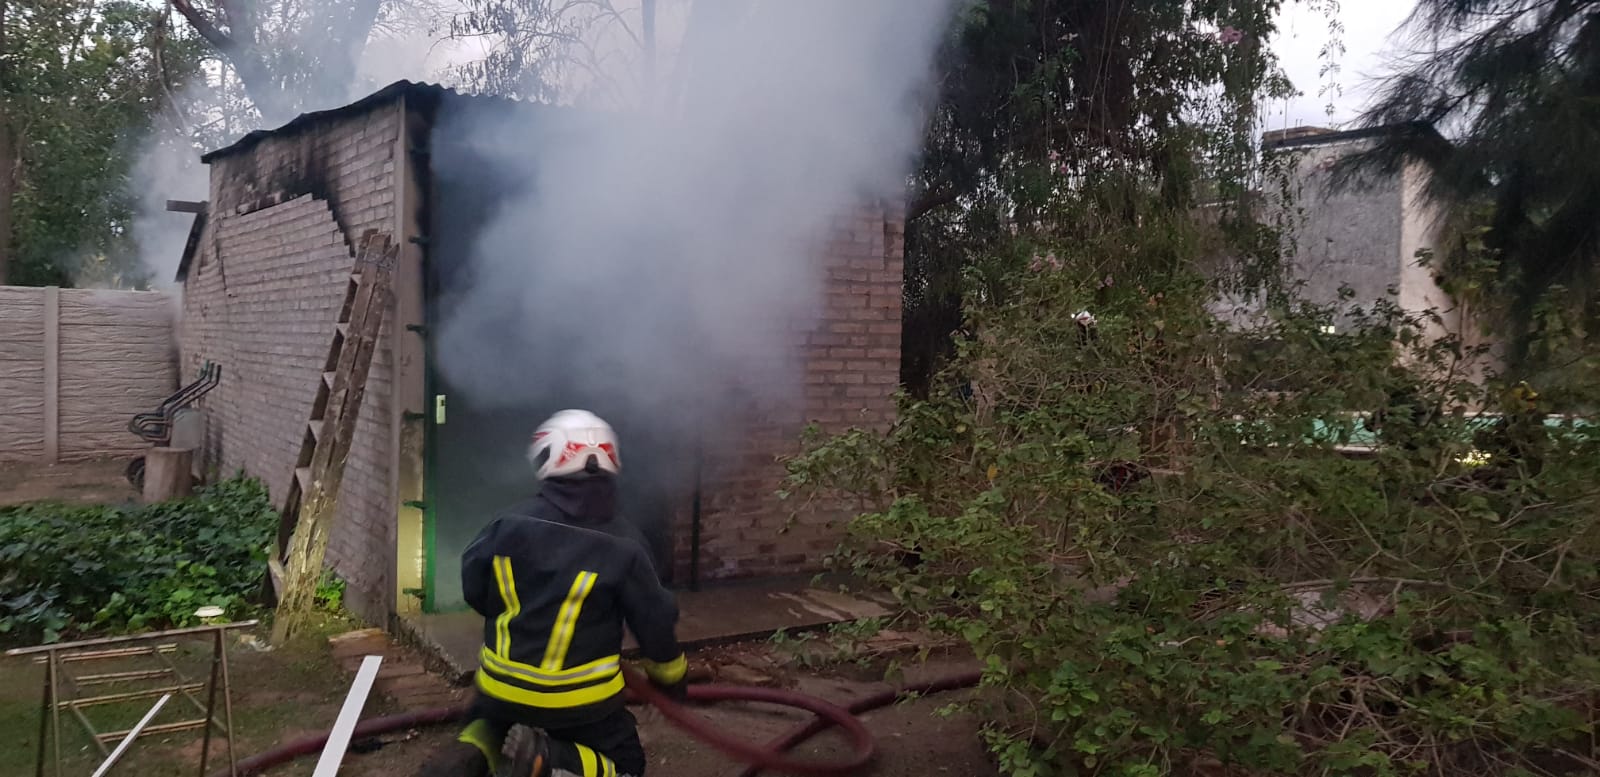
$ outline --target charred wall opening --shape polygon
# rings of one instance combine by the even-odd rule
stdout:
[[[673,418],[627,399],[638,392],[607,385],[605,367],[587,360],[583,342],[528,329],[525,322],[539,320],[538,312],[463,316],[463,307],[477,304],[468,291],[481,252],[480,233],[508,199],[561,197],[561,191],[540,191],[539,166],[548,155],[564,153],[575,133],[598,132],[597,123],[566,109],[445,93],[435,109],[428,140],[427,277],[430,394],[443,402],[429,412],[428,497],[431,526],[428,554],[431,585],[427,600],[432,611],[461,608],[459,558],[468,543],[499,510],[535,494],[538,486],[525,455],[534,428],[561,408],[582,408],[596,413],[617,428],[622,465],[620,509],[648,538],[660,577],[673,583],[673,516],[688,513],[695,487],[695,440],[684,434],[686,410]],[[491,363],[441,366],[441,350],[460,346],[440,338],[441,323],[465,318],[473,322],[465,335],[495,355]],[[540,253],[540,236],[529,231],[517,261],[527,262],[534,276],[565,271]],[[518,129],[499,138],[461,131],[479,121]],[[607,311],[598,303],[593,310],[592,327],[607,327]]]

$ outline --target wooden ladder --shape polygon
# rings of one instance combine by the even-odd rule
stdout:
[[[312,553],[319,575],[328,532],[353,438],[381,325],[392,300],[391,283],[398,248],[389,236],[370,229],[363,235],[316,394],[291,481],[284,500],[276,546],[269,569],[274,589],[281,598],[294,570],[291,556],[302,556],[313,544],[321,546]]]

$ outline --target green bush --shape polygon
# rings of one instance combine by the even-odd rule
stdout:
[[[1204,245],[1192,226],[1150,219],[1133,228],[1082,237],[1030,269],[1013,269],[1004,301],[969,299],[969,331],[938,395],[904,403],[898,423],[885,433],[854,431],[819,440],[790,464],[792,492],[869,503],[834,564],[894,593],[908,611],[969,642],[984,663],[995,701],[985,737],[1008,775],[1158,775],[1219,764],[1237,775],[1594,774],[1600,686],[1600,439],[1592,425],[1538,423],[1541,402],[1586,403],[1592,397],[1551,395],[1532,402],[1502,382],[1468,380],[1473,351],[1455,337],[1429,338],[1435,319],[1379,305],[1332,335],[1328,310],[1283,305],[1254,332],[1273,347],[1245,354],[1209,309],[1212,288],[1187,270]],[[1362,431],[1348,411],[1375,412],[1379,450],[1361,457],[1337,449]],[[1467,416],[1473,408],[1506,411],[1503,420],[1486,430]],[[1087,331],[1073,320],[1085,308],[1097,319]],[[1596,362],[1578,353],[1571,362],[1593,372]]]
[[[8,643],[49,642],[88,631],[138,630],[193,625],[197,608],[215,604],[234,617],[248,610],[248,600],[258,589],[264,569],[265,552],[279,521],[264,487],[257,480],[233,479],[204,488],[191,498],[143,507],[79,507],[39,503],[0,510],[0,639]]]

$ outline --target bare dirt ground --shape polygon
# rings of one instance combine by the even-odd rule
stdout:
[[[300,645],[261,653],[238,641],[229,646],[237,752],[240,758],[301,737],[326,732],[334,722],[351,679],[350,663],[335,659],[325,638],[352,627],[350,623],[331,618],[314,638]],[[967,714],[940,715],[942,707],[968,696],[958,693],[903,702],[863,717],[878,739],[880,756],[875,767],[862,776],[987,775],[995,772],[978,739],[977,721]],[[755,682],[792,688],[841,703],[887,688],[882,668],[865,669],[851,665],[801,669],[766,643],[753,643],[695,656],[694,662],[720,673],[719,682]],[[32,775],[38,738],[42,667],[17,659],[0,659],[0,732],[0,775]],[[672,727],[652,709],[635,709],[650,758],[652,777],[725,777],[738,771],[731,761]],[[437,745],[454,738],[459,725],[444,725],[356,742],[340,773],[349,777],[408,777]],[[143,737],[116,768],[115,773],[131,777],[197,774],[202,741],[197,731]],[[730,704],[697,708],[697,712],[723,730],[756,742],[766,741],[805,721],[805,714],[777,708]],[[89,774],[102,758],[74,719],[64,714],[64,774]],[[897,670],[893,685],[930,679],[972,668],[970,660],[937,656]],[[153,701],[146,699],[133,704],[92,708],[94,723],[103,731],[129,727]],[[837,734],[823,734],[798,752],[809,759],[832,760],[847,755],[847,743]],[[364,709],[364,719],[416,708],[403,690],[392,695],[374,694]],[[197,717],[196,709],[175,698],[154,723]],[[313,755],[266,772],[271,777],[307,774],[315,760]],[[183,658],[193,677],[202,677],[207,652],[198,645]],[[225,764],[225,743],[213,739],[211,773]],[[403,648],[391,646],[392,660],[417,663],[420,659]],[[435,692],[422,707],[441,703]],[[113,671],[137,667],[105,667]]]
[[[352,678],[353,663],[327,640],[357,626],[331,615],[304,643],[261,652],[245,642],[230,641],[229,656],[236,755],[242,758],[295,739],[326,732],[334,722]],[[979,721],[968,714],[941,715],[946,706],[969,696],[956,693],[904,702],[863,716],[878,740],[879,759],[862,777],[978,776],[996,773],[978,738]],[[868,667],[797,659],[793,647],[754,642],[695,655],[693,663],[716,674],[718,683],[785,686],[842,704],[883,689],[971,669],[969,658],[935,657],[898,668],[887,683],[883,659]],[[0,464],[0,506],[36,501],[100,504],[124,503],[137,496],[121,475],[127,461],[114,459],[48,466]],[[43,667],[25,659],[0,657],[0,777],[33,775],[38,748]],[[676,729],[651,709],[637,709],[653,777],[726,777],[738,770],[727,758]],[[408,777],[436,746],[456,737],[457,724],[392,734],[355,743],[340,772],[347,777]],[[196,730],[142,737],[113,770],[124,777],[160,777],[198,774],[202,739]],[[768,741],[806,720],[808,714],[773,707],[728,704],[696,710],[718,728],[756,742]],[[375,693],[364,708],[363,719],[465,699],[464,689],[440,696],[440,680],[407,675],[388,693]],[[89,775],[103,758],[77,720],[63,713],[62,775]],[[89,708],[89,717],[99,731],[126,730],[145,713],[153,699]],[[823,734],[797,752],[808,759],[835,760],[847,755],[847,742],[838,734]],[[184,644],[174,659],[192,680],[203,679],[209,667],[209,651],[205,645]],[[417,671],[426,659],[402,646],[389,644],[385,666]],[[198,717],[194,704],[180,696],[167,704],[154,725]],[[265,773],[270,777],[308,775],[315,758],[308,756]],[[210,772],[226,764],[226,743],[213,739]],[[96,671],[127,671],[147,667],[133,661],[125,666],[96,667]]]
[[[975,777],[997,774],[978,737],[978,722],[970,713],[940,714],[947,705],[971,698],[969,691],[907,701],[865,715],[862,719],[878,740],[878,757],[872,769],[860,773],[862,777]],[[769,678],[777,684],[842,704],[861,697],[910,682],[926,681],[975,668],[971,660],[938,656],[900,669],[893,684],[882,681],[882,672],[841,667],[806,670],[782,669]],[[674,727],[652,708],[634,708],[649,758],[650,777],[731,777],[739,772],[739,765]],[[395,741],[372,753],[350,757],[342,774],[364,777],[408,777],[432,749],[454,738],[458,728],[450,725],[393,737]],[[756,743],[768,741],[809,720],[809,714],[765,705],[726,704],[696,708],[696,712],[717,728]],[[838,733],[824,733],[794,752],[798,757],[817,762],[837,761],[849,757],[849,743]],[[766,644],[752,644],[735,647],[738,662],[772,653]],[[727,652],[696,655],[695,662],[710,665],[714,671],[718,661],[729,660]],[[303,763],[299,771],[287,766],[269,773],[275,777],[304,773]],[[718,682],[735,683],[735,677],[723,676]]]
[[[138,495],[124,477],[124,471],[131,457],[43,465],[28,463],[0,463],[0,507],[40,501],[50,501],[74,504],[119,504],[135,500]]]

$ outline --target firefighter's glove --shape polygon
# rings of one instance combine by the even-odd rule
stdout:
[[[643,661],[643,669],[652,684],[675,702],[682,703],[687,700],[687,688],[686,679],[688,666],[686,656],[681,653],[676,659],[666,662]]]

